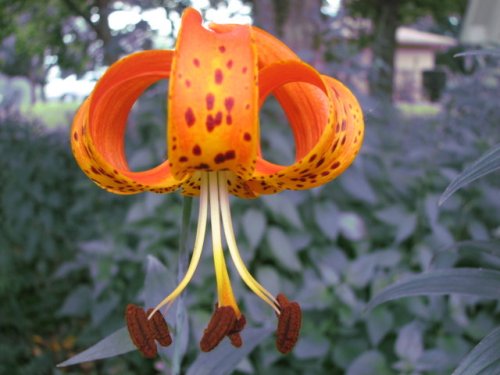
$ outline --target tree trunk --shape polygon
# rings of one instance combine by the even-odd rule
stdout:
[[[103,61],[105,65],[110,65],[115,62],[118,57],[119,53],[113,45],[111,32],[108,21],[109,15],[110,13],[109,0],[97,0],[97,6],[99,10],[99,20],[96,25],[98,37],[102,40],[103,44]]]
[[[321,64],[322,60],[321,38],[323,30],[325,30],[326,24],[322,17],[321,10],[322,0],[254,0],[254,18],[255,24],[281,39],[290,48],[306,61],[314,65]]]
[[[394,58],[396,47],[396,31],[400,23],[399,1],[390,0],[377,0],[377,13],[373,20],[374,39],[372,45],[373,59],[369,75],[369,86],[371,95],[381,100],[392,101],[393,96],[394,76]]]
[[[253,0],[253,18],[256,25],[257,26],[278,37],[275,6],[273,1],[265,0]]]

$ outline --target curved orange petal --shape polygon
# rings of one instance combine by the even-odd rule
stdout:
[[[286,189],[307,189],[321,185],[335,178],[350,165],[359,151],[362,142],[364,128],[362,112],[356,99],[346,87],[334,79],[326,76],[320,76],[312,67],[308,73],[301,66],[300,60],[286,45],[263,30],[253,27],[252,31],[256,42],[259,68],[261,75],[259,81],[259,95],[261,104],[270,89],[284,110],[293,132],[296,145],[296,162],[289,166],[278,165],[259,158],[253,178],[247,183],[256,194],[270,194]],[[234,25],[215,25],[217,29],[223,31],[231,30]],[[316,75],[315,82],[309,81],[312,75]]]
[[[168,130],[169,158],[173,173],[180,178],[197,170],[216,170],[229,169],[245,179],[250,177],[255,165],[258,146],[256,141],[259,137],[257,102],[257,64],[249,26],[238,26],[227,32],[215,32],[202,27],[200,13],[190,8],[183,13],[181,30],[178,37],[169,92],[169,121]]]
[[[259,159],[256,168],[255,177],[276,188],[275,190],[270,189],[258,192],[265,194],[285,189],[307,189],[319,186],[330,181],[342,173],[352,162],[359,151],[363,138],[364,126],[362,113],[358,102],[349,90],[339,82],[327,76],[322,76],[323,81],[327,86],[328,96],[316,89],[314,93],[311,86],[306,93],[301,87],[286,85],[286,91],[278,99],[289,119],[296,143],[296,162],[289,166],[281,166]],[[301,116],[305,112],[309,116]]]
[[[182,182],[173,177],[168,161],[152,169],[140,172],[135,172],[130,170],[126,161],[124,141],[126,122],[130,109],[141,93],[154,82],[169,77],[170,67],[172,59],[172,51],[148,51],[133,54],[113,64],[99,81],[89,98],[82,104],[75,117],[71,132],[71,140],[73,152],[78,163],[87,176],[100,186],[112,192],[120,194],[132,194],[148,190],[158,192],[169,192],[177,189]]]

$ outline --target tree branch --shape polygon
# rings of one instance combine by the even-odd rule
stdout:
[[[62,0],[62,1],[71,12],[83,18],[90,27],[95,31],[97,35],[101,38],[100,31],[96,24],[92,22],[88,14],[87,14],[80,9],[78,5],[73,2],[73,0]]]

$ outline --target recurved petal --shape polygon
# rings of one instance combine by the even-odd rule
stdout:
[[[309,83],[289,84],[273,90],[275,95],[285,111],[294,135],[296,147],[296,162],[289,166],[282,166],[258,159],[255,176],[261,181],[279,190],[286,189],[306,189],[316,187],[326,183],[338,176],[350,165],[359,151],[363,137],[364,126],[362,113],[359,104],[354,96],[345,86],[335,79],[325,76],[321,76],[321,86],[316,79],[307,81],[306,75],[314,76],[313,72],[307,73],[297,62],[281,63],[290,66],[289,70],[301,68],[302,73],[296,72],[292,75],[300,75],[300,81]],[[274,87],[281,84],[272,73],[276,64],[266,67],[262,72],[262,88],[268,80],[265,76],[273,76]],[[257,191],[262,194],[273,192],[270,188]],[[283,83],[289,82],[283,78]],[[266,88],[263,93],[270,89]]]
[[[261,105],[270,91],[282,106],[289,122],[294,135],[296,154],[295,163],[289,166],[277,165],[258,157],[255,174],[245,185],[256,195],[276,193],[284,189],[307,189],[321,185],[335,178],[350,165],[359,151],[362,142],[364,128],[362,112],[356,99],[346,87],[334,79],[326,76],[322,76],[312,68],[305,69],[298,56],[279,40],[263,30],[252,26],[252,33],[256,44],[259,69],[259,100]],[[231,30],[235,25],[214,25],[211,27],[221,32]]]
[[[300,58],[285,44],[269,33],[257,27],[251,27],[252,32],[252,36],[255,41],[257,49],[257,56],[259,68],[262,68],[273,63],[293,60],[296,61],[300,61]],[[234,24],[211,24],[210,28],[218,32],[228,32],[239,26]]]
[[[131,171],[126,161],[124,140],[127,117],[132,106],[143,91],[156,81],[169,77],[172,58],[172,51],[148,51],[133,54],[113,64],[99,81],[91,95],[82,105],[78,111],[73,123],[71,134],[71,140],[73,152],[80,167],[96,184],[112,192],[120,194],[132,194],[148,190],[158,192],[169,192],[177,189],[183,181],[176,180],[170,171],[168,160],[156,167],[145,171],[137,172]]]

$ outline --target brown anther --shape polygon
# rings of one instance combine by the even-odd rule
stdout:
[[[241,347],[242,345],[242,339],[240,334],[238,333],[231,333],[233,334],[228,334],[228,336],[232,345],[237,348]]]
[[[232,328],[228,333],[227,335],[229,338],[233,346],[238,348],[242,346],[242,340],[240,334],[246,324],[246,320],[245,315],[241,314],[240,318],[236,320]]]
[[[206,329],[200,342],[200,347],[202,351],[207,352],[213,350],[231,330],[235,324],[236,320],[237,320],[235,312],[231,306],[223,306],[221,307],[217,307]]]
[[[280,313],[278,317],[278,325],[276,335],[276,347],[281,353],[286,354],[292,350],[298,340],[301,326],[301,309],[298,303],[293,301],[291,303],[283,294],[279,294],[277,297],[278,304],[279,302]]]
[[[146,314],[144,310],[135,305],[129,304],[126,309],[126,322],[129,334],[134,344],[145,358],[154,358],[157,354],[157,349],[153,333]]]
[[[160,311],[156,311],[149,321],[149,324],[154,337],[158,341],[160,345],[164,347],[168,346],[172,343],[172,339],[169,330],[168,326],[163,316]],[[146,315],[149,316],[153,310],[151,307],[147,312]]]

